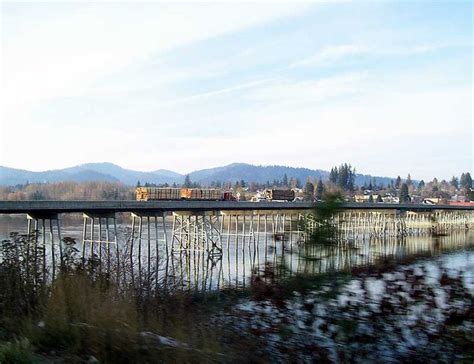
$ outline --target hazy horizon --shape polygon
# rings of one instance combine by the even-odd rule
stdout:
[[[232,162],[219,165],[208,166],[184,171],[158,167],[147,170],[143,170],[131,168],[109,161],[99,161],[97,162],[89,162],[50,169],[29,169],[26,171],[37,172],[45,172],[75,167],[87,164],[112,164],[130,171],[149,173],[163,171],[174,172],[184,176],[192,173],[198,171],[229,166],[235,164],[247,164],[259,167],[271,167],[275,166],[280,167],[299,168],[315,170],[321,170],[327,172],[331,171],[332,166],[330,169],[316,168],[312,168],[305,166],[297,166],[277,164],[265,164],[259,163],[255,164],[242,162]],[[375,177],[396,179],[398,175],[404,180],[406,179],[408,174],[410,174],[410,178],[418,181],[423,180],[426,182],[430,181],[434,178],[449,181],[453,176],[459,178],[462,173],[468,172],[472,174],[471,170],[462,171],[452,176],[444,177],[435,175],[428,178],[419,178],[410,172],[402,172],[395,175],[377,175],[368,171],[359,171],[356,166],[351,166],[356,169],[356,174],[361,175],[369,175]],[[18,168],[2,165],[1,167],[11,168],[21,170],[26,170],[23,168]],[[339,166],[343,163],[338,163],[332,167],[340,167]]]
[[[404,2],[356,3],[260,3],[180,4],[151,2],[137,3],[42,3],[2,2],[1,68],[2,72],[2,145],[0,149],[0,166],[37,171],[65,168],[80,164],[108,161],[125,168],[140,171],[165,169],[183,173],[237,162],[258,165],[280,165],[328,170],[344,162],[351,163],[360,173],[391,177],[411,173],[413,179],[449,178],[473,169],[472,128],[472,4],[468,2],[446,3]]]

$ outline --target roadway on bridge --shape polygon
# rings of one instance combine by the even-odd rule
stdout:
[[[237,201],[192,201],[188,200],[170,201],[145,201],[123,200],[121,201],[0,201],[0,214],[34,213],[35,212],[58,213],[103,212],[137,212],[145,213],[167,211],[222,211],[235,210],[239,211],[250,210],[309,210],[319,203],[303,202],[283,202],[267,201],[259,202]],[[343,204],[343,208],[354,210],[390,210],[413,211],[456,210],[470,210],[474,211],[474,204],[470,206],[436,205],[410,204],[359,203],[353,203],[349,202]]]

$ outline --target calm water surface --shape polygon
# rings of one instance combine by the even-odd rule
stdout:
[[[95,268],[103,272],[111,271],[111,278],[136,293],[139,303],[151,296],[151,306],[157,292],[179,293],[178,297],[191,297],[183,307],[190,317],[181,316],[169,327],[195,325],[196,319],[206,313],[199,330],[219,330],[217,351],[194,352],[204,355],[206,361],[242,362],[250,360],[274,362],[439,362],[473,362],[474,304],[474,231],[466,231],[439,237],[422,236],[399,239],[345,241],[335,245],[303,244],[297,231],[288,231],[283,237],[260,233],[257,237],[242,233],[221,235],[222,256],[210,255],[197,245],[192,249],[171,251],[172,221],[166,221],[167,238],[161,226],[157,231],[144,227],[141,241],[135,234],[132,246],[130,220],[125,217],[118,220],[118,244],[85,244],[85,256],[99,262]],[[82,256],[82,220],[80,216],[69,216],[62,220],[62,236],[74,238],[77,258]],[[26,233],[26,219],[22,216],[0,218],[0,238],[7,239],[10,232]],[[166,351],[177,346],[200,347],[199,335],[182,335],[182,344],[146,331],[137,335],[157,338]],[[54,234],[52,240],[46,228],[44,266],[51,273],[53,257],[58,261],[58,239]],[[141,353],[156,349],[156,342],[147,347],[139,339]],[[159,333],[168,332],[162,327],[152,329]],[[42,245],[43,235],[37,239]],[[176,331],[167,334],[176,337]]]

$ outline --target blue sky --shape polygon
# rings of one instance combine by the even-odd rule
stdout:
[[[347,160],[361,172],[391,176],[411,174],[413,178],[451,177],[473,168],[472,102],[472,23],[473,5],[469,2],[416,2],[222,3],[218,4],[200,3],[53,2],[47,3],[3,2],[1,10],[2,128],[1,165],[36,170],[59,168],[86,162],[111,161],[125,167],[140,170],[170,169],[183,172],[237,162],[260,164],[279,164],[326,169]]]

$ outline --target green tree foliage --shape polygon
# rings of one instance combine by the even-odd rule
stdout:
[[[333,183],[334,184],[336,184],[338,179],[338,172],[337,167],[335,167],[331,169],[329,176],[329,181]]]
[[[334,184],[340,188],[344,190],[353,191],[354,189],[355,174],[355,169],[349,164],[345,163],[337,167],[332,168],[330,172],[329,180]]]
[[[462,173],[460,180],[460,187],[463,188],[472,188],[472,178],[470,173],[468,172],[466,173]]]
[[[399,176],[398,175],[395,183],[395,187],[396,189],[400,188],[401,184],[401,177]]]
[[[304,200],[307,201],[313,201],[314,191],[314,185],[308,178],[308,180],[305,185],[304,190]]]
[[[190,188],[192,187],[192,183],[189,175],[186,175],[184,180],[183,187],[186,188]]]
[[[284,187],[288,187],[289,185],[288,177],[286,173],[285,173],[283,177],[282,184]]]
[[[317,200],[321,200],[323,197],[324,189],[324,185],[321,179],[319,179],[316,189],[316,196],[315,196]]]
[[[323,197],[323,201],[316,204],[313,210],[312,217],[317,227],[309,234],[310,238],[310,243],[323,244],[331,244],[336,242],[338,231],[336,226],[332,222],[334,216],[342,211],[343,197],[340,193],[336,192],[337,193],[325,193]]]
[[[297,188],[301,188],[302,186],[300,179],[296,178],[296,186]]]
[[[457,189],[459,188],[459,181],[457,177],[453,176],[450,182],[451,186],[452,186]]]
[[[419,194],[425,187],[425,183],[422,179],[418,184],[417,189]]]
[[[406,202],[410,202],[411,200],[409,195],[408,186],[405,182],[401,186],[399,196],[399,202],[402,203]]]

